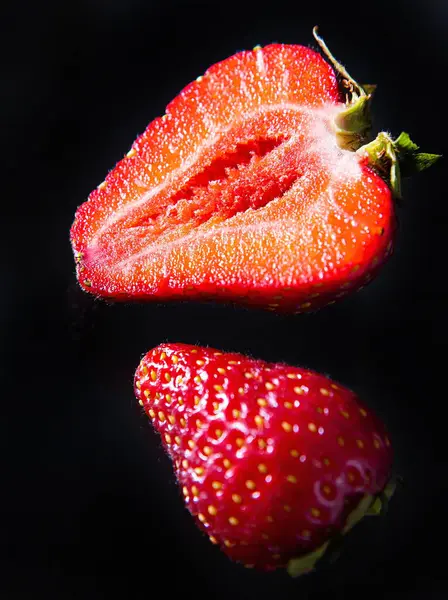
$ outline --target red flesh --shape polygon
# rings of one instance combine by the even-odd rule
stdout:
[[[376,495],[383,490],[391,475],[392,452],[384,425],[359,400],[353,392],[312,371],[248,358],[242,355],[182,344],[162,344],[145,355],[136,371],[135,394],[161,436],[165,448],[173,460],[177,478],[183,490],[187,507],[201,528],[232,559],[267,570],[285,566],[290,559],[310,553],[343,529],[348,517],[366,494]]]
[[[168,107],[165,116],[154,120],[134,144],[132,149],[78,210],[71,231],[71,239],[78,265],[77,274],[82,288],[95,294],[116,299],[141,299],[168,300],[186,296],[238,302],[286,312],[315,309],[369,282],[391,250],[394,227],[394,209],[390,188],[358,155],[338,148],[332,125],[333,116],[345,108],[332,68],[316,52],[301,46],[275,44],[253,51],[241,52],[210,68],[204,76],[186,87]]]

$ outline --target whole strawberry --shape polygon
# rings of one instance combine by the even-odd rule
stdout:
[[[168,105],[165,116],[155,119],[137,139],[131,149],[78,210],[70,232],[80,286],[89,293],[117,300],[172,300],[180,298],[208,299],[251,305],[279,312],[305,312],[325,305],[369,283],[392,251],[396,225],[394,197],[400,197],[400,175],[428,167],[438,157],[420,153],[405,133],[394,140],[384,132],[370,142],[370,122],[371,86],[359,86],[333,57],[315,31],[315,36],[331,64],[325,61],[320,54],[304,46],[277,44],[238,53],[214,66],[187,87]]]
[[[293,576],[307,572],[324,553],[330,541],[348,530],[368,512],[378,512],[378,494],[386,490],[391,479],[392,449],[384,425],[351,391],[312,371],[253,359],[242,355],[182,344],[163,344],[145,354],[135,373],[135,394],[160,434],[165,448],[173,460],[176,474],[189,510],[214,544],[218,544],[231,559],[265,571],[286,566]]]

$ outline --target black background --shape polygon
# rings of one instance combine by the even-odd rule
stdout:
[[[403,128],[426,151],[443,153],[446,130],[446,93],[448,9],[444,0],[374,2],[369,5],[275,0],[269,4],[231,0],[221,3],[92,0],[55,3],[11,3],[2,14],[2,177],[1,327],[2,411],[0,443],[2,454],[1,599],[44,598],[73,599],[177,597],[210,598],[360,598],[448,598],[444,554],[446,523],[447,449],[444,414],[447,395],[446,368],[437,365],[447,339],[445,279],[447,214],[443,161],[405,185],[406,199],[399,211],[400,233],[396,252],[379,277],[363,291],[311,316],[285,317],[217,305],[107,305],[80,292],[76,284],[68,234],[76,208],[122,156],[148,124],[184,86],[213,64],[237,51],[272,42],[313,44],[311,29],[316,23],[332,50],[358,81],[379,84],[375,100],[375,127],[398,134]],[[364,521],[329,574],[292,580],[282,573],[264,576],[233,565],[199,533],[182,504],[168,462],[132,394],[133,373],[142,353],[164,340],[202,344],[307,366],[328,374],[358,392],[387,422],[395,445],[397,470],[406,478],[385,519]]]

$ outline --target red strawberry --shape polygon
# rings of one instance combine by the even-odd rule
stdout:
[[[370,97],[333,58],[315,32],[316,38],[334,66],[327,63],[319,54],[304,46],[275,44],[237,54],[211,67],[204,75],[186,87],[167,107],[165,116],[155,119],[104,181],[78,209],[71,230],[71,240],[77,264],[77,277],[82,288],[98,296],[125,300],[140,299],[164,301],[184,297],[230,301],[286,312],[311,311],[353,291],[371,280],[392,249],[395,224],[393,190],[399,192],[398,158],[420,170],[436,159],[433,155],[421,155],[406,135],[393,142],[387,134],[380,134],[372,144],[361,147],[368,138]],[[343,91],[339,87],[336,72],[342,77]]]
[[[391,477],[392,450],[384,425],[358,399],[351,391],[312,371],[248,358],[242,355],[182,344],[162,344],[144,356],[135,374],[135,394],[161,435],[164,446],[174,462],[176,475],[183,492],[188,509],[214,544],[218,544],[231,559],[264,570],[288,566],[290,573],[296,575],[311,569],[335,536],[348,530],[372,507],[376,509],[375,499],[386,487]]]

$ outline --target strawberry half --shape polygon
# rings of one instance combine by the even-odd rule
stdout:
[[[297,575],[311,570],[335,537],[345,533],[367,513],[377,513],[380,506],[379,494],[390,495],[392,449],[384,425],[351,391],[312,371],[253,359],[239,354],[182,344],[163,344],[145,354],[137,369],[135,377],[135,394],[161,436],[164,447],[174,462],[176,476],[182,489],[186,505],[202,530],[233,560],[264,570],[288,567],[290,574]]]
[[[82,288],[95,295],[118,300],[171,300],[186,297],[253,305],[279,312],[299,312],[315,310],[363,286],[372,279],[392,249],[395,226],[394,194],[399,195],[399,163],[401,159],[418,170],[430,165],[437,157],[419,154],[406,134],[394,141],[384,132],[371,144],[367,144],[370,127],[369,111],[371,95],[354,81],[330,53],[315,31],[315,37],[332,64],[327,63],[320,54],[304,46],[275,44],[240,52],[208,69],[205,74],[189,85],[168,105],[165,116],[154,120],[103,182],[78,209],[71,230],[71,241],[77,265],[77,277]]]

